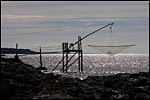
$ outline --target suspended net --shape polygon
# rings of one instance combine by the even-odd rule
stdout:
[[[112,46],[106,46],[92,45],[86,45],[93,48],[104,53],[109,55],[112,56],[121,52],[125,50],[126,49],[130,48],[131,47],[136,45],[126,45]]]
[[[109,55],[112,56],[121,52],[131,47],[136,46],[134,44],[130,45],[110,45],[106,46],[94,45],[86,45],[93,48],[104,53]],[[112,24],[110,27],[110,34],[111,32],[110,37],[110,43],[114,42],[112,40]]]
[[[62,46],[60,45],[55,45],[51,46],[41,46],[42,52],[47,52],[51,53],[56,52],[61,52],[62,48]],[[32,51],[39,52],[39,47],[34,47],[36,48],[30,48]]]

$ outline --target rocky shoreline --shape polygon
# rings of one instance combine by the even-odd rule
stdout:
[[[60,75],[54,75],[53,73],[45,74],[34,68],[33,66],[25,64],[24,63],[20,61],[16,62],[15,59],[5,58],[1,58],[1,98],[10,99],[149,99],[149,72],[143,72],[132,74],[124,73],[126,74],[119,74],[108,76],[88,76],[85,80],[81,80],[77,78],[63,77]]]

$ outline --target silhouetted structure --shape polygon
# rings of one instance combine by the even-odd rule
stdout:
[[[78,61],[78,68],[79,72],[83,72],[83,60],[82,62],[83,58],[82,54],[83,56],[82,47],[81,41],[77,43],[79,44],[78,45],[76,51],[74,45],[73,46],[71,42],[70,47],[69,49],[68,44],[69,43],[62,43],[63,53],[63,66],[61,70],[64,72],[67,72],[69,67],[77,61]],[[78,52],[78,58],[77,56],[76,60],[74,60],[70,65],[69,63],[71,60]],[[70,59],[68,59],[69,57],[69,54],[73,53],[75,54],[71,55],[70,56],[71,56]],[[78,40],[82,38],[80,37],[79,35]],[[66,55],[66,60],[65,58]]]
[[[18,43],[16,43],[16,55],[14,56],[15,60],[15,61],[19,61],[18,50]]]
[[[40,57],[40,67],[37,68],[37,70],[47,70],[47,68],[45,67],[43,67],[42,62],[42,54],[41,45],[39,48],[40,53],[39,51]]]
[[[62,60],[55,66],[56,67],[51,70],[53,71],[58,67],[60,63],[62,63],[62,67],[61,71],[65,72],[63,71],[67,72],[69,67],[73,64],[78,60],[78,64],[79,72],[83,72],[83,57],[82,46],[81,41],[91,35],[109,26],[110,26],[111,28],[114,23],[109,23],[111,24],[108,24],[92,32],[81,38],[82,37],[78,36],[78,41],[74,42],[76,43],[71,43],[69,48],[68,46],[68,42],[66,43],[62,43],[62,47],[63,53]],[[69,65],[68,66],[69,61],[78,53],[78,58]],[[70,53],[73,52],[75,53],[69,58],[71,59],[68,59],[69,52]],[[74,49],[74,45],[75,45],[78,44],[78,49],[76,50],[72,50]]]
[[[83,56],[82,45],[81,41],[79,41],[81,38],[82,37],[78,36],[78,42],[79,40],[77,47],[77,49],[75,49],[73,42],[72,44],[71,42],[69,47],[68,42],[64,43],[62,43],[62,50],[63,52],[62,59],[52,71],[54,71],[62,61],[62,67],[61,71],[66,72],[68,72],[68,68],[77,61],[78,61],[78,68],[79,72],[82,72],[83,74]],[[78,52],[78,56],[70,65],[69,63],[72,59]],[[72,54],[73,52],[73,56]]]
[[[42,69],[42,60],[41,49],[41,45],[40,47],[40,66]]]

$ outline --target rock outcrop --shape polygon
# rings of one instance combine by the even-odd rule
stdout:
[[[85,80],[81,80],[77,78],[63,77],[60,75],[54,75],[53,73],[45,74],[30,65],[25,64],[21,61],[17,62],[13,59],[3,58],[1,58],[1,98],[10,99],[88,99],[140,99],[149,99],[149,72],[143,72],[132,74],[124,73],[126,74],[119,74],[108,76],[88,76]]]

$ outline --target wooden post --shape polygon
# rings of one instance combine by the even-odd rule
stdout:
[[[41,49],[41,45],[40,47],[40,66],[42,69],[42,60]]]
[[[83,51],[81,49],[81,71],[83,74]]]
[[[16,43],[16,55],[14,56],[16,61],[19,61],[18,52],[18,43]]]
[[[16,43],[16,56],[18,56],[18,43]]]
[[[80,74],[81,65],[81,63],[80,60],[81,60],[80,57],[80,51],[78,53],[78,69]],[[78,50],[80,50],[80,43],[79,41],[78,44]],[[80,36],[78,36],[78,41],[80,40]]]
[[[62,60],[63,58],[63,63],[62,61],[63,65],[62,63],[63,71],[64,73],[64,66],[65,68],[64,61],[64,43],[62,43],[62,46],[63,56]]]
[[[81,64],[80,65],[81,71],[83,74],[83,53],[82,48],[82,44],[80,40],[81,40],[81,37],[80,35],[79,38],[78,42],[79,41],[80,46],[80,51],[81,49],[80,54],[81,59],[80,60]]]
[[[83,74],[83,54],[82,47],[82,43],[81,45],[81,71]]]
[[[68,69],[68,53],[69,51],[68,44],[67,42],[65,48],[66,46],[65,50],[66,48],[66,73]]]

